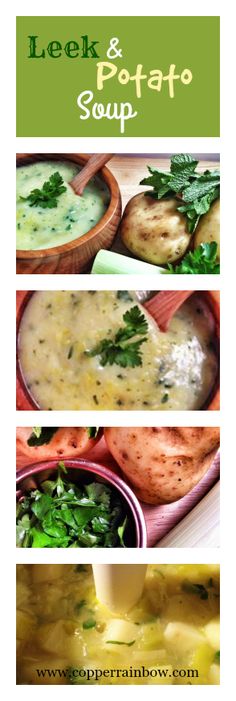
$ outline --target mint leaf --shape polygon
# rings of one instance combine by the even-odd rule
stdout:
[[[220,183],[219,176],[217,181],[214,177],[211,182],[210,180],[205,181],[200,178],[187,187],[184,188],[183,192],[183,196],[184,202],[191,202],[202,197],[206,195],[216,188]]]
[[[175,174],[181,172],[185,171],[188,175],[194,172],[198,164],[198,161],[193,158],[190,154],[178,154],[171,157],[171,173]]]
[[[147,191],[145,194],[156,199],[169,198],[174,198],[179,202],[180,198],[181,200],[177,209],[187,217],[189,234],[194,232],[202,215],[208,212],[213,201],[219,198],[220,194],[220,175],[218,170],[212,171],[207,170],[202,174],[196,172],[198,161],[193,158],[190,154],[178,154],[171,157],[171,161],[170,172],[163,172],[148,166],[150,176],[142,180],[140,184],[149,185],[153,187],[153,191]]]
[[[195,170],[198,164],[198,161],[193,159],[191,155],[187,154],[181,154],[172,157],[171,162],[171,172],[174,176],[171,182],[172,190],[176,193],[181,192],[188,182],[190,184],[190,179],[193,173],[196,178]]]

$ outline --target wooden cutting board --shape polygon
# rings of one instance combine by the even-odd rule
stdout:
[[[179,500],[170,504],[158,506],[154,506],[141,503],[147,529],[147,546],[150,547],[157,545],[159,540],[165,536],[197,505],[219,480],[220,472],[220,454],[219,450],[208,471],[199,483],[185,496]],[[108,467],[124,478],[117,464],[108,450],[103,437],[96,446],[84,457],[88,457],[95,462],[99,462]],[[188,547],[187,539],[184,547]]]
[[[122,214],[128,201],[134,196],[148,188],[138,183],[143,179],[148,176],[147,166],[149,165],[160,170],[169,170],[170,166],[170,155],[146,154],[117,154],[108,162],[107,166],[116,179],[120,187],[122,202]],[[219,162],[215,160],[204,160],[200,155],[194,154],[199,162],[197,169],[199,173],[207,169],[214,170],[219,168]],[[111,250],[129,257],[134,257],[123,244],[120,235],[119,228],[112,245]]]

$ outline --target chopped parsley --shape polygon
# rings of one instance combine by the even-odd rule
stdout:
[[[77,485],[67,479],[67,471],[63,462],[59,462],[57,472],[49,479],[44,480],[38,488],[29,491],[17,505],[16,522],[16,539],[18,547],[124,547],[129,524],[122,501],[118,493],[108,485],[95,481],[88,484]],[[81,568],[76,571],[85,571]]]

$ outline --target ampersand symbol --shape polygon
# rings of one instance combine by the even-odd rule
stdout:
[[[107,52],[107,57],[110,59],[114,59],[120,57],[121,59],[122,55],[122,50],[120,49],[121,50],[116,49],[116,46],[119,45],[119,38],[115,37],[114,37],[110,40],[110,44],[109,48]]]

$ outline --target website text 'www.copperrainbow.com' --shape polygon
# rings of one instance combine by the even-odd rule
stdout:
[[[58,678],[58,682],[61,679],[66,678],[72,683],[98,682],[103,679],[126,679],[124,678],[134,679],[141,678],[154,681],[156,678],[157,682],[161,679],[167,678],[198,678],[199,675],[198,670],[190,668],[188,669],[174,669],[171,667],[160,667],[146,668],[141,665],[138,669],[131,666],[129,668],[121,669],[116,668],[112,669],[84,668],[69,667],[64,669],[36,669],[37,677],[40,678]]]

